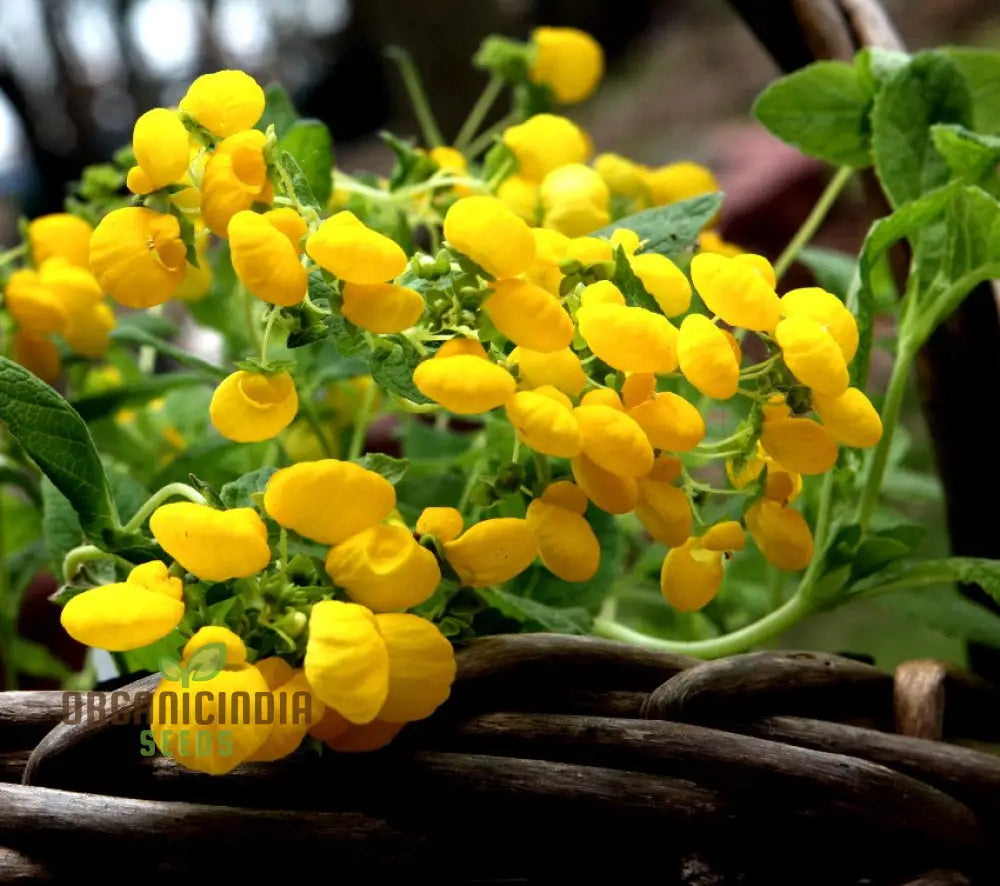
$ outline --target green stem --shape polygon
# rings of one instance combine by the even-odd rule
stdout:
[[[505,81],[499,76],[493,73],[456,136],[454,143],[456,149],[464,151],[469,142],[478,131],[483,121],[503,89]]]
[[[537,475],[539,494],[551,483],[551,466],[547,456],[536,451],[532,453]]]
[[[278,311],[276,307],[272,307],[269,312],[261,344],[261,361],[263,365],[267,366],[268,347],[269,341]]]
[[[22,243],[5,251],[0,254],[0,268],[13,260],[27,253],[27,243]]]
[[[373,382],[366,390],[360,408],[356,414],[347,456],[347,460],[353,460],[358,458],[362,455],[375,398],[378,388]]]
[[[694,641],[673,641],[650,636],[610,620],[599,617],[594,621],[593,634],[671,653],[684,654],[706,659],[718,658],[741,653],[752,647],[762,644],[781,634],[814,611],[814,605],[802,594],[797,592],[785,604],[756,622],[736,631],[716,638]]]
[[[874,512],[881,490],[895,429],[898,422],[915,351],[906,344],[906,340],[901,338],[882,409],[881,415],[883,433],[871,461],[858,507],[857,518],[863,532],[867,530]]]
[[[488,148],[496,135],[511,125],[517,122],[517,115],[512,113],[505,116],[487,129],[477,137],[471,141],[466,150],[467,157],[474,158],[487,148]]]
[[[332,458],[336,456],[327,435],[323,431],[322,424],[317,413],[315,405],[310,396],[300,400],[300,405],[309,426],[320,445],[325,457]]]
[[[157,353],[156,347],[152,345],[141,345],[138,357],[138,369],[145,375],[152,375],[155,368]],[[157,317],[162,316],[163,310],[163,305],[158,305],[148,309],[148,314]]]
[[[194,488],[184,483],[176,482],[162,487],[147,500],[124,526],[122,530],[129,532],[138,530],[153,511],[168,499],[177,496],[185,498],[194,503],[203,505],[207,504],[206,499]]]
[[[130,570],[134,567],[133,563],[115,554],[103,550],[93,545],[81,545],[69,551],[65,556],[63,562],[63,580],[68,583],[73,581],[80,568],[84,563],[103,559],[109,559]]]
[[[854,172],[853,167],[841,166],[828,184],[810,213],[796,234],[774,264],[775,278],[780,279],[797,257],[800,252],[813,238],[831,208]]]
[[[397,66],[415,113],[425,143],[430,147],[438,147],[445,143],[435,118],[418,72],[409,53],[400,47],[393,46],[386,49],[386,56],[393,60]]]
[[[241,282],[237,281],[236,288],[240,298],[243,300],[244,319],[248,332],[248,334],[255,349],[259,349],[262,345],[262,341],[253,312],[254,302],[258,301],[243,285]]]

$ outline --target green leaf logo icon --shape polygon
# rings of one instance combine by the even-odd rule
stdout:
[[[196,681],[206,681],[212,679],[220,673],[226,662],[226,645],[221,642],[213,642],[205,645],[196,650],[191,656],[186,669],[189,679]]]
[[[165,657],[160,657],[158,664],[158,669],[165,680],[176,681],[181,680],[182,676],[182,669],[180,663],[173,659]]]

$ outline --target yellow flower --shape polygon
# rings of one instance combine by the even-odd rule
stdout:
[[[563,275],[560,264],[566,257],[570,240],[560,232],[544,228],[532,228],[531,232],[536,244],[535,255],[530,266],[521,274],[522,278],[540,286],[554,296],[558,296]]]
[[[774,269],[769,260],[765,257],[757,254],[741,252],[733,256],[737,263],[744,264],[755,270],[771,288],[776,288],[776,275]]]
[[[645,432],[636,420],[623,412],[608,405],[580,405],[574,410],[583,438],[583,451],[589,459],[602,468],[614,474],[633,478],[643,476],[651,470],[653,463],[653,451]]]
[[[569,239],[565,257],[578,261],[583,265],[588,267],[603,262],[613,260],[613,246],[609,241],[594,237],[581,236]]]
[[[611,367],[627,372],[669,373],[677,368],[677,330],[666,317],[642,308],[608,304],[582,306],[577,313],[578,329],[591,351]]]
[[[250,576],[264,569],[270,560],[271,553],[267,541],[267,529],[253,508],[221,510],[189,502],[175,502],[158,507],[150,517],[149,526],[154,537],[163,549],[189,572],[206,581],[222,581]]]
[[[27,238],[34,263],[37,268],[50,257],[63,257],[72,264],[85,270],[89,269],[90,240],[93,230],[90,224],[83,219],[68,213],[55,213],[41,216],[29,222],[27,229]]]
[[[225,657],[219,661],[223,667],[238,667],[247,663],[247,651],[243,640],[229,629],[223,626],[209,625],[201,628],[188,640],[183,648],[181,655],[183,661],[187,661],[199,649],[208,644],[222,644],[225,648]]]
[[[447,146],[438,146],[430,149],[427,153],[440,169],[463,174],[467,171],[467,160],[462,152],[453,147]]]
[[[729,257],[736,257],[744,252],[739,246],[725,241],[718,232],[710,230],[703,230],[698,236],[698,245],[697,252],[714,253]]]
[[[433,358],[425,360],[416,367],[413,376],[414,385],[426,396],[452,413],[463,415],[487,412],[502,405],[516,391],[516,382],[507,370],[489,360],[478,344],[479,353],[452,353],[445,348],[453,342],[447,342]]]
[[[484,301],[482,306],[499,332],[515,344],[540,352],[553,352],[569,346],[573,338],[574,330],[572,320],[556,298],[541,287],[527,281],[518,279],[501,279],[492,284],[490,294]]]
[[[309,236],[306,242],[306,253],[323,268],[346,282],[364,285],[383,283],[390,280],[403,272],[406,266],[406,255],[396,242],[364,225],[353,213],[344,210],[324,221],[316,231]]]
[[[709,310],[730,325],[755,331],[772,332],[780,320],[780,301],[774,289],[754,267],[744,261],[712,253],[698,253],[691,261],[690,271],[695,287]]]
[[[459,199],[449,208],[444,220],[443,231],[449,245],[469,258],[493,277],[512,277],[524,271],[530,266],[535,254],[535,240],[528,225],[503,202],[495,197],[478,195]]]
[[[497,188],[496,197],[514,213],[526,223],[534,227],[540,220],[539,184],[519,175],[515,174],[507,177]]]
[[[688,539],[681,545],[670,550],[664,560],[660,578],[661,591],[668,603],[681,612],[693,612],[702,609],[716,596],[723,579],[722,556],[720,552],[705,549],[699,538],[693,537]]]
[[[681,323],[677,343],[677,351],[680,368],[686,379],[702,394],[721,400],[729,399],[735,394],[739,383],[740,367],[738,358],[725,332],[704,315],[690,313]]]
[[[64,258],[51,258],[44,262],[39,271],[39,281],[57,300],[65,312],[66,320],[61,332],[62,337],[75,353],[91,358],[101,357],[110,345],[109,332],[117,325],[114,314],[105,302],[99,285],[90,273],[71,264]]]
[[[244,72],[236,70],[225,70],[203,75],[193,81],[179,105],[180,109],[217,137],[226,138],[254,126],[263,114],[265,103],[264,92],[254,79]]]
[[[146,194],[180,181],[188,171],[189,149],[189,138],[188,133],[177,114],[164,108],[155,108],[139,116],[134,126],[132,145],[137,164],[128,171],[127,186],[134,194]]]
[[[823,424],[839,442],[849,447],[868,448],[876,445],[882,437],[882,425],[880,417],[865,394],[857,388],[849,387],[839,396],[831,397],[814,390],[812,396],[812,404]]]
[[[392,283],[365,285],[346,283],[343,289],[342,315],[350,322],[369,331],[382,334],[401,332],[415,325],[424,311],[424,298],[415,290]]]
[[[622,514],[630,512],[636,507],[639,498],[638,485],[634,477],[628,476],[620,476],[604,469],[588,458],[586,454],[582,453],[571,460],[572,473],[576,483],[596,506],[611,514]]]
[[[781,348],[784,362],[798,380],[815,391],[836,398],[847,389],[849,382],[848,370],[841,349],[831,334],[820,324],[812,320],[800,317],[781,319],[775,331],[775,339]]]
[[[653,373],[630,373],[622,385],[620,401],[624,409],[630,409],[650,399],[655,396],[656,378]]]
[[[49,338],[20,329],[16,333],[14,339],[14,351],[13,360],[52,386],[60,375],[62,366],[59,350]]]
[[[683,490],[664,482],[643,478],[638,481],[639,499],[635,509],[636,516],[652,537],[666,546],[672,548],[680,546],[690,537],[693,524],[693,516],[690,503]]]
[[[195,224],[195,235],[196,253],[199,264],[195,266],[188,262],[186,266],[186,274],[182,283],[174,293],[174,297],[189,302],[194,302],[198,301],[208,294],[211,288],[213,277],[212,267],[207,256],[207,250],[209,243],[206,230],[202,235],[203,226],[200,222]]]
[[[625,411],[620,397],[617,392],[609,388],[597,388],[586,392],[581,398],[579,405],[584,406],[599,405],[609,407],[619,412]]]
[[[718,182],[713,173],[705,167],[692,162],[678,162],[649,170],[646,175],[646,184],[650,191],[653,205],[662,205],[695,197],[704,194],[717,192],[721,190]]]
[[[115,651],[123,651],[140,648],[166,636],[178,625],[184,614],[181,580],[167,576],[167,566],[160,561],[153,561],[133,568],[126,581],[93,588],[71,598],[61,610],[61,623],[69,635],[85,645]]]
[[[133,308],[147,308],[162,304],[174,294],[186,276],[186,247],[181,239],[179,221],[172,215],[158,213],[142,207],[127,207],[111,211],[103,218],[94,231],[90,243],[90,267],[101,289],[121,305]]]
[[[42,284],[38,274],[30,269],[20,269],[11,274],[4,290],[4,305],[19,328],[34,336],[44,336],[61,330],[66,322],[66,310],[55,294]]]
[[[614,153],[602,153],[596,157],[593,164],[594,168],[606,183],[613,194],[620,195],[637,199],[646,197],[648,193],[647,178],[647,172],[642,166],[629,159]]]
[[[546,353],[516,346],[507,359],[508,365],[517,365],[521,386],[530,389],[546,385],[551,385],[571,397],[579,396],[586,384],[586,377],[579,359],[569,347]]]
[[[832,468],[837,460],[838,452],[836,439],[828,429],[809,419],[789,417],[764,421],[761,438],[762,447],[774,460],[789,469],[804,475],[811,475],[824,473]]]
[[[591,152],[591,143],[587,134],[566,117],[546,113],[533,115],[523,123],[508,127],[503,133],[502,140],[517,158],[519,176],[530,182],[540,183],[551,171],[569,164],[580,164],[586,162]]]
[[[662,392],[628,410],[628,414],[642,429],[652,446],[658,449],[682,452],[692,449],[700,443],[706,432],[704,420],[695,406],[680,396],[671,392]]]
[[[580,303],[582,307],[591,307],[603,304],[625,306],[625,300],[623,295],[616,285],[606,279],[586,285],[580,292]]]
[[[423,509],[416,523],[416,530],[418,534],[432,536],[441,542],[449,542],[461,534],[464,524],[461,513],[457,509],[450,507],[428,507]]]
[[[385,478],[352,462],[329,459],[300,463],[279,470],[271,476],[265,489],[264,508],[268,515],[285,528],[323,544],[338,545],[355,535],[378,524],[390,514],[396,505],[396,490]]]
[[[459,577],[463,585],[469,587],[484,587],[505,582],[521,573],[530,566],[538,552],[537,543],[525,520],[513,518],[496,518],[482,521],[469,528],[457,539],[444,543],[443,550],[446,558]]]
[[[539,27],[532,32],[531,41],[534,52],[528,75],[533,82],[549,86],[560,104],[571,104],[583,101],[594,92],[604,73],[604,55],[600,44],[587,33],[574,28],[552,27]]]
[[[541,561],[550,572],[567,582],[579,582],[588,581],[596,574],[600,559],[600,544],[591,526],[579,512],[545,499],[544,495],[532,501],[527,508],[526,521],[530,530],[534,533]]]
[[[557,230],[572,238],[588,234],[608,224],[610,220],[609,210],[610,192],[603,179],[592,169],[582,164],[576,163],[558,167],[547,174],[540,184],[540,198],[543,214],[543,226]]]
[[[302,301],[307,291],[307,274],[300,260],[299,240],[308,231],[305,223],[297,213],[289,208],[282,208],[259,214],[245,209],[234,214],[229,221],[227,230],[233,269],[246,288],[263,301],[282,306],[290,306]],[[282,228],[287,228],[294,236],[288,236]]]
[[[691,296],[691,287],[685,274],[666,256],[656,253],[646,253],[632,256],[630,260],[631,269],[638,276],[646,290],[653,296],[660,308],[667,317],[674,317],[687,311],[690,306]]]
[[[734,488],[740,489],[744,488],[760,475],[762,470],[766,470],[764,494],[766,498],[788,504],[795,500],[801,492],[802,486],[801,474],[784,467],[768,454],[759,440],[756,453],[745,463],[740,471],[736,472],[731,460],[726,463],[727,475]]]
[[[780,308],[782,317],[812,320],[824,327],[840,347],[845,363],[849,364],[857,351],[859,336],[855,318],[842,302],[833,294],[817,287],[808,287],[789,291],[780,299]]]
[[[298,397],[291,376],[286,372],[268,374],[238,370],[223,380],[215,390],[210,405],[210,416],[212,424],[223,437],[238,442],[257,442],[273,438],[291,423],[298,411]]]
[[[773,501],[762,499],[752,504],[746,514],[746,523],[752,537],[767,561],[779,569],[789,571],[798,571],[807,567],[813,557],[813,539],[806,521],[799,512]]]
[[[572,405],[567,396],[554,387],[545,385],[529,391],[522,391],[513,395],[506,405],[506,414],[517,435],[518,439],[533,450],[558,457],[569,458],[579,454],[583,448],[583,439],[578,421],[574,415]]]
[[[705,549],[722,552],[742,550],[745,545],[745,532],[738,521],[724,521],[714,525],[705,532],[701,538],[702,545]]]
[[[457,670],[453,647],[436,626],[427,620],[411,614],[391,613],[375,615],[375,619],[389,655],[389,684],[386,699],[378,714],[378,719],[390,722],[410,722],[426,718],[447,700]]]
[[[335,751],[350,753],[366,752],[379,749],[389,744],[406,724],[389,722],[377,718],[368,723],[357,725],[347,720],[331,707],[326,707],[323,718],[318,724],[309,731],[310,735],[323,741],[326,746]]]
[[[163,679],[151,700],[150,727],[154,740],[161,751],[189,769],[210,774],[225,774],[246,760],[263,745],[272,730],[272,725],[266,721],[263,710],[258,711],[254,700],[268,694],[268,686],[261,672],[255,667],[246,663],[246,650],[240,638],[223,627],[208,631],[199,631],[185,647],[182,665],[186,668],[196,653],[208,643],[220,642],[220,634],[230,635],[223,641],[228,651],[241,648],[242,654],[226,660],[222,669],[212,678],[193,680],[182,671],[180,680]],[[236,702],[245,693],[246,705]]]
[[[418,543],[409,530],[396,525],[378,524],[362,531],[330,549],[325,560],[326,572],[334,583],[345,590],[352,599],[374,611],[392,611],[416,606],[431,596],[440,582],[441,575],[437,560],[432,552]]]
[[[666,453],[660,453],[656,458],[652,469],[648,475],[643,479],[654,481],[670,483],[679,478],[682,472],[683,464],[680,458]]]
[[[276,716],[266,739],[260,747],[246,758],[246,762],[270,762],[287,756],[297,749],[308,732],[322,720],[327,708],[312,690],[303,670],[293,670],[283,659],[272,657],[258,662],[254,665],[264,678],[273,697],[274,711],[287,711],[284,720]],[[303,693],[309,693],[309,704],[303,708],[302,704]]]
[[[263,132],[248,129],[229,136],[219,143],[206,163],[201,183],[202,201],[201,206],[203,219],[210,230],[219,237],[227,238],[229,221],[236,213],[251,209],[254,203],[271,204],[273,197],[273,189],[267,177],[267,165],[264,155],[266,137]]]

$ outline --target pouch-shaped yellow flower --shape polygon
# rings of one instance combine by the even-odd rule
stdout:
[[[388,613],[374,616],[388,652],[389,660],[389,687],[386,699],[378,714],[378,720],[400,723],[420,720],[430,716],[449,696],[456,672],[456,664],[453,646],[434,623],[415,615],[402,613]]]
[[[469,587],[485,587],[507,581],[527,569],[535,558],[538,552],[536,540],[525,520],[514,518],[496,518],[482,521],[472,526],[456,539],[444,544],[443,549],[446,558],[459,577],[463,585]]]
[[[745,545],[745,532],[738,521],[725,521],[716,524],[709,528],[701,537],[701,544],[705,549],[722,552],[742,550]]]
[[[506,403],[506,414],[519,439],[530,448],[538,452],[563,458],[571,458],[583,450],[583,437],[571,404],[565,394],[550,386],[542,386],[533,390],[517,392]]]
[[[174,294],[187,275],[186,247],[181,238],[179,222],[173,215],[160,213],[141,207],[125,207],[110,211],[99,223],[90,240],[90,268],[102,290],[121,305],[132,308],[147,308],[162,304]]]
[[[476,195],[459,199],[448,210],[444,218],[443,230],[445,238],[454,249],[468,257],[493,277],[514,277],[529,268],[535,254],[535,240],[528,225],[503,202],[493,196]]]
[[[540,220],[539,184],[515,173],[507,177],[497,188],[496,197],[517,216],[529,225],[535,226]]]
[[[541,352],[552,352],[569,346],[573,338],[574,330],[572,320],[554,296],[539,286],[525,280],[515,279],[500,279],[493,284],[491,293],[484,301],[482,306],[499,332],[515,344]]]
[[[755,543],[769,563],[780,569],[788,571],[798,571],[807,567],[813,557],[813,541],[811,532],[803,516],[797,511],[773,501],[762,499],[751,505],[746,514],[747,526]]]
[[[402,273],[406,266],[406,255],[401,247],[395,241],[363,224],[353,213],[345,210],[325,220],[306,240],[306,253],[322,267],[340,279],[350,283],[369,285],[387,282]]]
[[[60,374],[62,367],[59,350],[49,338],[20,329],[15,333],[13,360],[50,385],[54,385]]]
[[[704,194],[717,192],[721,190],[719,183],[712,172],[702,165],[687,161],[683,161],[662,166],[649,170],[646,175],[646,184],[650,191],[653,204],[658,206],[692,198]]]
[[[643,478],[638,481],[639,499],[635,509],[636,516],[652,537],[668,547],[679,547],[690,537],[693,525],[693,516],[690,503],[683,490],[668,483]]]
[[[413,376],[414,385],[425,395],[449,411],[456,414],[476,414],[489,411],[502,405],[516,391],[516,381],[507,370],[485,358],[471,354],[457,354],[442,357],[440,352],[432,358],[425,360],[416,367]]]
[[[836,398],[847,389],[849,382],[847,366],[840,348],[833,336],[821,325],[815,321],[800,317],[781,319],[775,331],[775,337],[782,350],[782,356],[786,365],[800,382],[818,392]]]
[[[341,310],[344,317],[352,323],[371,332],[382,334],[397,333],[410,328],[417,324],[424,310],[425,305],[423,297],[414,289],[391,283],[368,285],[345,283],[343,289],[343,302]]]
[[[201,205],[203,219],[210,230],[221,238],[227,238],[229,222],[237,212],[251,209],[254,203],[271,204],[273,197],[273,189],[267,177],[267,164],[264,154],[266,135],[258,130],[249,129],[230,136],[219,143],[206,163],[201,183],[202,200]]]
[[[362,531],[330,549],[325,560],[326,572],[334,583],[345,590],[353,600],[377,612],[393,611],[416,606],[431,596],[440,582],[441,575],[437,560],[432,552],[418,543],[409,530],[397,525],[379,524]]]
[[[582,453],[571,460],[571,468],[574,479],[579,487],[596,506],[611,514],[622,514],[630,512],[636,507],[639,497],[638,486],[634,477],[616,475],[594,463],[586,454]]]
[[[681,545],[670,550],[664,560],[661,571],[660,582],[661,592],[668,603],[681,612],[695,612],[705,607],[717,594],[723,578],[722,553],[703,548],[700,538],[693,537],[688,539]]]
[[[566,258],[569,238],[557,231],[545,228],[533,227],[531,231],[536,244],[535,255],[529,267],[521,274],[522,278],[538,285],[554,296],[559,296],[559,290],[563,276],[560,264]]]
[[[237,70],[223,70],[214,73],[202,75],[194,80],[179,104],[180,109],[217,137],[224,138],[251,128],[256,124],[264,112],[265,102],[264,92],[254,79],[244,72]]]
[[[75,353],[94,359],[103,356],[110,344],[109,334],[116,324],[115,316],[106,303],[98,283],[89,272],[73,265],[62,257],[47,259],[40,267],[38,276],[41,283],[57,300],[65,313],[65,323],[60,332],[66,342]]]
[[[303,462],[279,470],[271,476],[265,489],[264,508],[268,515],[285,528],[323,544],[338,545],[353,536],[379,523],[389,515],[396,506],[395,488],[381,475],[352,462],[333,459],[322,459],[317,461]]]
[[[520,386],[529,389],[536,388],[543,385],[551,385],[571,397],[579,396],[586,384],[586,377],[579,358],[569,347],[546,353],[522,347],[517,347],[508,355],[507,364],[517,366]]]
[[[465,525],[460,511],[453,507],[433,506],[423,509],[416,523],[416,532],[421,535],[429,535],[441,542],[451,541],[460,535]]]
[[[566,258],[575,260],[585,267],[613,260],[613,245],[608,241],[600,238],[587,236],[569,238],[567,247]]]
[[[725,332],[703,315],[690,313],[681,323],[677,344],[678,359],[681,371],[690,383],[704,395],[721,400],[729,399],[735,394],[739,383],[740,365]]]
[[[529,528],[534,533],[541,561],[550,572],[567,582],[579,582],[588,581],[596,574],[600,560],[600,544],[589,522],[579,513],[543,499],[535,499],[528,506],[525,519]]]
[[[133,132],[132,146],[137,165],[130,169],[127,178],[127,186],[134,194],[146,194],[180,181],[188,171],[189,151],[189,136],[177,113],[164,108],[154,108],[141,115],[136,121]]]
[[[836,295],[814,286],[789,291],[781,297],[780,306],[782,316],[788,318],[799,318],[812,320],[824,326],[840,347],[846,364],[850,364],[857,350],[859,338],[856,319]]]
[[[690,269],[691,277],[695,287],[710,311],[732,326],[756,331],[773,332],[780,319],[780,301],[775,291],[755,268],[745,262],[713,253],[699,253],[692,258]]]
[[[836,439],[828,429],[807,418],[790,418],[765,420],[760,440],[767,454],[780,464],[795,472],[806,475],[821,474],[831,469],[837,461],[838,451]]]
[[[294,210],[282,208],[259,214],[246,209],[235,213],[229,221],[227,230],[233,269],[246,289],[265,302],[281,306],[289,306],[299,303],[306,296],[308,282],[306,272],[301,262],[298,241],[306,231],[305,224]],[[285,233],[286,229],[297,235],[291,238]],[[295,218],[302,227],[296,231]],[[286,218],[289,212],[295,219]]]
[[[619,288],[609,280],[601,280],[585,286],[580,292],[580,306],[585,307],[591,307],[604,304],[611,305],[625,306],[625,299]]]
[[[698,445],[705,436],[706,428],[704,420],[695,406],[682,397],[671,392],[662,392],[629,410],[628,414],[642,429],[653,447],[678,452],[688,451]]]
[[[540,184],[540,199],[543,215],[543,225],[561,232],[569,237],[579,237],[590,233],[610,223],[610,191],[602,178],[592,168],[576,163],[558,167],[547,174]]]
[[[281,659],[271,658],[256,663],[255,667],[264,677],[273,698],[273,708],[276,714],[267,737],[263,744],[246,758],[246,762],[270,762],[287,756],[296,750],[309,731],[322,720],[326,707],[312,690],[302,669],[294,671]],[[286,678],[268,679],[279,670],[265,667],[271,662],[280,662],[290,673]],[[286,712],[283,718],[277,714],[281,711]]]
[[[830,397],[814,390],[812,396],[812,404],[823,424],[839,442],[847,446],[861,448],[868,448],[876,445],[882,437],[882,423],[879,415],[865,394],[857,388],[849,387],[838,397]]]
[[[656,392],[656,376],[651,373],[630,373],[622,384],[620,401],[624,409],[630,409],[654,397]]]
[[[570,120],[565,117],[548,113],[540,113],[528,118],[525,122],[508,127],[503,133],[502,141],[513,153],[517,161],[519,175],[530,182],[541,182],[549,172],[567,164],[580,164],[586,162],[591,152],[591,142],[586,133]]]
[[[4,289],[4,305],[19,328],[30,334],[38,336],[51,334],[60,331],[66,323],[66,309],[50,289],[43,285],[37,272],[30,269],[20,269],[12,273]]]
[[[270,560],[271,554],[267,541],[267,530],[254,508],[221,510],[190,502],[175,502],[159,506],[150,517],[149,524],[153,536],[163,549],[189,572],[206,581],[222,581],[250,576],[264,569]]]
[[[628,372],[668,373],[676,369],[678,365],[676,347],[678,331],[665,316],[637,307],[629,307],[613,304],[598,304],[579,308],[577,315],[578,329],[591,351],[613,368]]]
[[[594,92],[604,73],[604,55],[600,44],[590,35],[578,29],[562,27],[540,27],[532,31],[531,38],[533,57],[528,74],[533,82],[547,85],[551,88],[557,101],[562,104],[571,104],[583,101]]]
[[[223,380],[214,392],[210,405],[210,417],[213,425],[222,436],[237,442],[256,442],[273,438],[291,423],[298,411],[298,397],[291,376],[286,372],[268,374],[238,370]]]
[[[92,226],[85,220],[69,213],[54,213],[41,216],[29,222],[27,228],[27,238],[34,264],[38,267],[49,258],[60,257],[67,259],[71,264],[86,270],[90,268],[89,258],[90,240],[93,230]]]
[[[583,439],[583,450],[587,457],[600,467],[614,474],[629,477],[640,477],[648,474],[653,464],[653,451],[646,434],[636,420],[623,412],[605,405],[580,405],[574,411]]]
[[[689,309],[691,298],[691,286],[685,274],[667,257],[658,253],[643,253],[631,257],[630,262],[631,269],[641,281],[644,287],[654,298],[665,316],[672,317],[682,314]]]
[[[636,199],[646,198],[648,194],[647,179],[647,173],[642,166],[627,158],[615,153],[603,153],[594,158],[593,167],[607,184],[613,194],[620,195]]]

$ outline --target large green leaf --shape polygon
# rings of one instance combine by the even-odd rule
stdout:
[[[997,165],[1000,161],[1000,137],[980,134],[954,124],[937,124],[931,128],[932,139],[936,148],[943,157],[956,178],[986,188],[995,186],[997,178]]]
[[[385,390],[403,397],[417,404],[426,404],[433,402],[417,389],[413,381],[413,372],[422,359],[414,346],[405,338],[399,335],[393,338],[383,337],[376,340],[379,346],[371,354],[371,374],[374,381]]]
[[[118,527],[118,518],[105,472],[89,431],[81,416],[52,388],[23,368],[4,357],[0,357],[0,422],[16,441],[71,504],[85,533],[96,541],[106,531]]]
[[[68,500],[46,477],[41,484],[43,506],[42,535],[50,568],[53,574],[61,578],[64,558],[69,551],[85,542],[85,536],[76,513]]]
[[[933,144],[930,129],[933,124],[948,123],[972,127],[972,99],[959,67],[945,56],[931,51],[919,54],[889,77],[877,94],[872,111],[872,147],[876,170],[885,192],[894,208],[917,199],[927,192],[945,184],[950,176],[948,165]]]
[[[590,614],[585,609],[578,607],[553,607],[497,588],[480,588],[477,592],[488,605],[508,617],[520,622],[525,632],[548,632],[568,634],[584,634],[589,632],[592,621]]]
[[[284,87],[278,83],[270,83],[264,88],[265,98],[265,107],[264,112],[256,127],[265,132],[268,126],[274,125],[276,135],[280,138],[291,128],[298,119],[298,114],[292,101]]]
[[[712,193],[646,210],[624,218],[594,232],[591,236],[608,238],[616,229],[623,228],[632,230],[644,241],[643,252],[656,252],[672,257],[677,256],[692,244],[710,219],[716,215],[722,203],[722,194]]]
[[[871,162],[868,116],[872,95],[857,69],[851,64],[835,61],[819,61],[785,76],[771,84],[757,99],[752,109],[754,114],[774,135],[809,155],[838,166],[867,167]]]
[[[966,80],[972,99],[974,128],[979,132],[993,134],[1000,134],[1000,51],[965,47],[938,50],[957,66]]]
[[[272,467],[263,467],[224,485],[219,493],[221,499],[226,508],[236,508],[255,507],[255,503],[250,496],[265,492],[267,484],[271,477],[277,470]]]
[[[322,205],[327,204],[332,188],[333,145],[330,133],[325,124],[318,120],[310,119],[300,119],[291,124],[279,139],[277,145],[277,151],[289,153],[297,162],[316,200]]]
[[[894,590],[957,583],[978,585],[1000,603],[1000,561],[986,558],[952,557],[921,561],[898,561],[881,571],[852,584],[847,590],[850,595],[883,593]]]
[[[950,636],[974,643],[979,643],[1000,648],[1000,616],[962,595],[956,588],[942,588],[903,590],[888,593],[878,601],[893,611]]]

